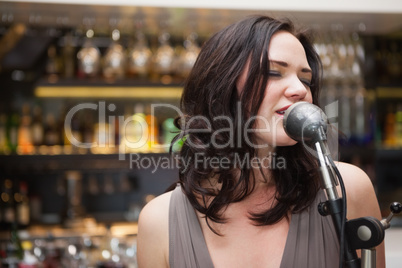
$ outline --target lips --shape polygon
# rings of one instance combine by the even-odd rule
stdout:
[[[282,116],[284,115],[286,111],[291,105],[287,105],[289,106],[286,106],[276,111],[276,113]]]

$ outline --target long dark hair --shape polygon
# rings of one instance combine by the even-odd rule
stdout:
[[[207,221],[226,222],[221,213],[228,204],[242,200],[251,193],[255,186],[254,175],[249,165],[236,165],[239,159],[249,161],[256,153],[255,149],[246,142],[241,132],[244,122],[256,115],[263,99],[268,80],[268,45],[273,35],[279,31],[286,31],[296,36],[305,49],[308,62],[313,71],[311,89],[314,104],[318,104],[318,98],[322,68],[320,60],[306,31],[297,31],[291,21],[275,19],[267,16],[252,16],[227,27],[214,35],[202,45],[202,49],[194,66],[185,83],[181,103],[181,108],[184,115],[175,122],[181,130],[181,136],[185,142],[180,152],[181,166],[179,172],[179,183],[193,207],[205,216]],[[261,213],[249,215],[256,225],[267,225],[276,223],[289,213],[304,210],[314,199],[319,187],[316,159],[299,143],[293,146],[276,148],[273,160],[283,157],[286,161],[286,167],[280,168],[271,167],[273,180],[276,186],[275,205]],[[241,72],[249,62],[249,70],[242,94],[238,94],[236,84]],[[218,190],[205,183],[212,178],[217,178],[221,186]],[[224,161],[219,165],[204,165],[207,160]],[[256,138],[251,135],[251,141]],[[210,143],[214,140],[214,146]]]

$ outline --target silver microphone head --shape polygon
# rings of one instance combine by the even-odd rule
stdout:
[[[286,111],[284,115],[283,122],[284,129],[288,136],[297,141],[314,142],[322,140],[326,140],[326,136],[328,120],[324,112],[317,106],[313,104],[306,102],[297,102],[289,107]]]

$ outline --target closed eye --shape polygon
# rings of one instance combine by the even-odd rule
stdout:
[[[312,84],[310,80],[304,79],[300,79],[301,82],[308,87],[311,87]]]
[[[281,77],[281,73],[277,71],[271,71],[273,70],[269,71],[268,75],[271,77]]]

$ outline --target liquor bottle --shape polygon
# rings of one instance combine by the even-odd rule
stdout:
[[[31,127],[32,138],[32,142],[34,146],[39,146],[43,144],[44,136],[44,125],[42,113],[42,109],[39,105],[35,105],[33,109],[33,115]]]
[[[46,118],[45,126],[44,131],[44,144],[48,146],[60,145],[60,135],[58,129],[58,128],[55,117],[53,114],[48,114]]]
[[[175,52],[169,41],[171,35],[167,31],[163,31],[158,37],[159,45],[153,57],[153,75],[158,80],[164,84],[168,84],[172,82],[172,77],[174,69],[175,57]]]
[[[94,117],[92,113],[85,113],[80,121],[81,125],[80,127],[81,131],[82,142],[86,144],[90,144],[93,143],[94,131]]]
[[[115,145],[114,140],[115,137],[113,132],[114,130],[114,126],[113,126],[107,122],[99,122],[94,124],[94,134],[93,141],[96,146],[94,146],[93,151],[97,153],[101,153],[105,154],[112,153]],[[113,131],[112,132],[112,127],[113,127]]]
[[[7,128],[6,126],[7,122],[7,118],[6,114],[2,114],[4,113],[0,114],[0,154],[9,154],[9,150],[7,144]]]
[[[101,58],[101,54],[99,48],[94,45],[93,40],[94,32],[92,29],[88,29],[86,33],[86,39],[81,49],[77,52],[78,64],[78,77],[94,77],[98,74],[100,70]]]
[[[0,177],[0,229],[2,230],[6,229],[5,225],[5,215],[6,201],[4,200],[7,200],[5,190],[4,183],[4,179]]]
[[[184,49],[181,53],[179,59],[178,73],[181,77],[186,78],[189,74],[197,58],[200,51],[200,49],[196,41],[197,39],[197,34],[195,33],[191,33],[186,39],[184,42]]]
[[[22,181],[20,181],[19,186],[19,190],[15,192],[14,197],[14,199],[16,203],[16,215],[18,226],[21,228],[27,228],[30,222],[30,212],[28,194],[28,190],[26,182]]]
[[[75,74],[75,60],[74,62],[75,49],[73,43],[73,36],[72,32],[68,32],[64,37],[64,46],[62,50],[63,68],[63,76],[66,78],[73,78]]]
[[[1,194],[2,210],[2,227],[7,230],[11,230],[11,229],[13,225],[16,221],[16,217],[14,200],[13,193],[13,181],[10,179],[6,178],[3,182],[3,189]]]
[[[396,145],[400,147],[402,146],[402,103],[398,103],[395,117],[396,123],[396,130],[395,128],[396,134]]]
[[[395,147],[397,142],[396,135],[396,120],[395,115],[394,108],[391,104],[389,107],[388,105],[388,110],[385,118],[384,135],[384,145],[388,147]]]
[[[120,79],[124,78],[125,72],[125,62],[126,58],[123,46],[119,43],[120,37],[120,32],[117,28],[112,31],[112,43],[108,48],[103,58],[103,74],[106,79]]]
[[[148,140],[147,142],[149,150],[153,151],[157,150],[157,147],[159,143],[158,141],[159,131],[159,126],[157,117],[152,113],[151,105],[147,105],[145,116],[145,119],[147,124],[148,130],[147,128]]]
[[[18,114],[14,112],[8,117],[6,127],[6,133],[8,148],[11,153],[16,153],[18,145],[18,132],[19,120],[19,116]]]
[[[74,150],[75,150],[80,146],[79,144],[83,142],[83,138],[81,130],[81,124],[82,126],[81,118],[79,115],[75,115],[71,120],[71,125],[69,126],[71,129],[71,133],[72,137],[65,135],[66,139],[65,143],[71,144],[73,149]],[[66,130],[63,125],[64,132],[66,133]]]
[[[128,58],[127,71],[129,76],[139,78],[144,78],[148,76],[149,72],[150,65],[152,57],[152,53],[146,41],[144,33],[140,29],[136,35],[136,40],[133,46],[128,49]]]
[[[144,112],[144,107],[142,103],[137,103],[134,108],[134,114],[128,117],[124,122],[124,124],[120,124],[121,141],[120,146],[120,152],[144,152],[148,151],[148,126]]]
[[[23,106],[22,110],[22,114],[20,124],[18,130],[18,149],[19,153],[24,154],[32,154],[34,149],[33,144],[32,132],[31,123],[30,107],[27,104]]]
[[[49,82],[55,82],[59,79],[61,66],[60,68],[60,61],[57,54],[57,50],[55,45],[51,44],[48,48],[47,53],[48,59],[47,57],[46,68],[46,73],[48,77]]]

